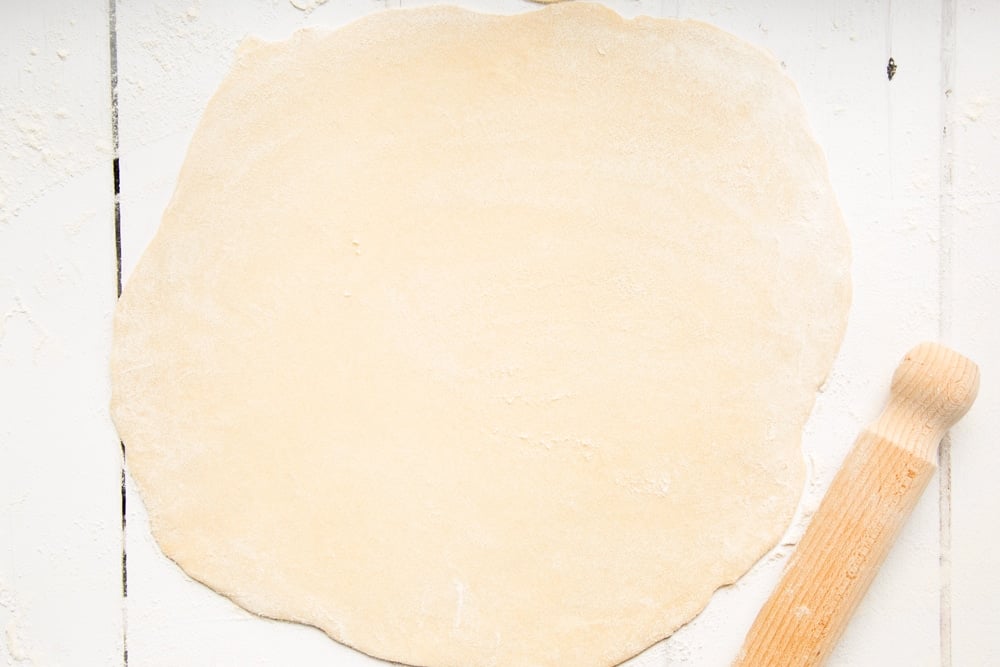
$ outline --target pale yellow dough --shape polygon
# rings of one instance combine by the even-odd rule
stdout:
[[[849,301],[849,250],[845,230],[795,88],[769,55],[707,24],[643,18],[627,21],[599,6],[569,2],[515,17],[486,16],[448,7],[380,13],[335,32],[302,32],[286,43],[246,45],[199,125],[161,228],[127,285],[115,318],[112,412],[159,544],[187,573],[257,614],[316,625],[336,639],[373,655],[418,666],[606,666],[619,662],[668,635],[700,610],[718,586],[734,581],[777,541],[792,517],[803,483],[801,430],[842,338]]]

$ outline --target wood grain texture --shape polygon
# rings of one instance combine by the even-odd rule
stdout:
[[[937,447],[946,430],[968,411],[979,389],[979,369],[969,360],[937,344],[922,344],[908,353],[894,375],[889,403],[879,419],[860,435],[810,523],[779,584],[759,614],[734,665],[741,667],[810,667],[824,664],[886,557],[896,537],[934,473]]]

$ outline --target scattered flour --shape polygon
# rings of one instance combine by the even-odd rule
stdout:
[[[973,122],[978,121],[982,116],[991,106],[990,101],[984,95],[979,95],[972,99],[963,106],[962,112],[966,120]]]
[[[309,13],[321,5],[325,4],[328,0],[289,0],[290,4],[297,9]]]
[[[0,628],[3,628],[3,640],[0,644],[0,662],[10,667],[19,667],[37,664],[32,658],[25,636],[23,624],[17,605],[11,592],[4,587],[0,581]]]
[[[16,33],[11,33],[2,46],[4,65],[0,70],[0,228],[17,218],[21,210],[37,201],[53,188],[83,172],[108,161],[108,157],[93,150],[95,143],[110,139],[110,92],[106,78],[106,66],[92,57],[74,57],[79,51],[88,56],[94,21],[81,21],[74,26],[71,9],[33,14]],[[94,102],[106,98],[107,106]]]

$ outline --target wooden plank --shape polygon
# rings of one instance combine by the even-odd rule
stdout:
[[[952,431],[951,466],[950,564],[945,573],[950,584],[951,655],[945,666],[996,665],[1000,654],[996,595],[1000,588],[1000,543],[993,529],[1000,521],[1000,499],[993,476],[1000,467],[1000,452],[994,432],[1000,420],[1000,200],[1000,63],[996,56],[996,26],[1000,25],[1000,4],[959,0],[947,3],[954,16],[952,48],[947,52],[950,75],[944,82],[951,92],[945,99],[945,163],[947,168],[942,205],[942,246],[949,268],[943,288],[947,307],[943,331],[946,340],[980,364],[983,380],[979,398],[971,413]]]
[[[102,0],[71,3],[48,0],[34,3],[5,3],[0,9],[0,394],[3,404],[0,426],[0,665],[61,664],[113,665],[122,663],[120,449],[107,413],[108,392],[107,363],[110,317],[116,295],[110,96],[108,5]]]

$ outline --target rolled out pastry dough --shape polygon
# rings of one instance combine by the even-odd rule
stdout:
[[[715,589],[738,578],[775,543],[790,520],[803,484],[801,430],[842,338],[849,301],[849,247],[820,151],[810,134],[796,90],[771,57],[718,29],[692,21],[625,19],[598,5],[567,3],[516,16],[489,16],[447,7],[379,13],[335,32],[300,32],[284,44],[247,44],[201,120],[162,225],[127,286],[115,317],[112,410],[159,546],[188,573],[256,614],[311,624],[367,654],[415,665],[614,665],[666,636],[701,610]]]

